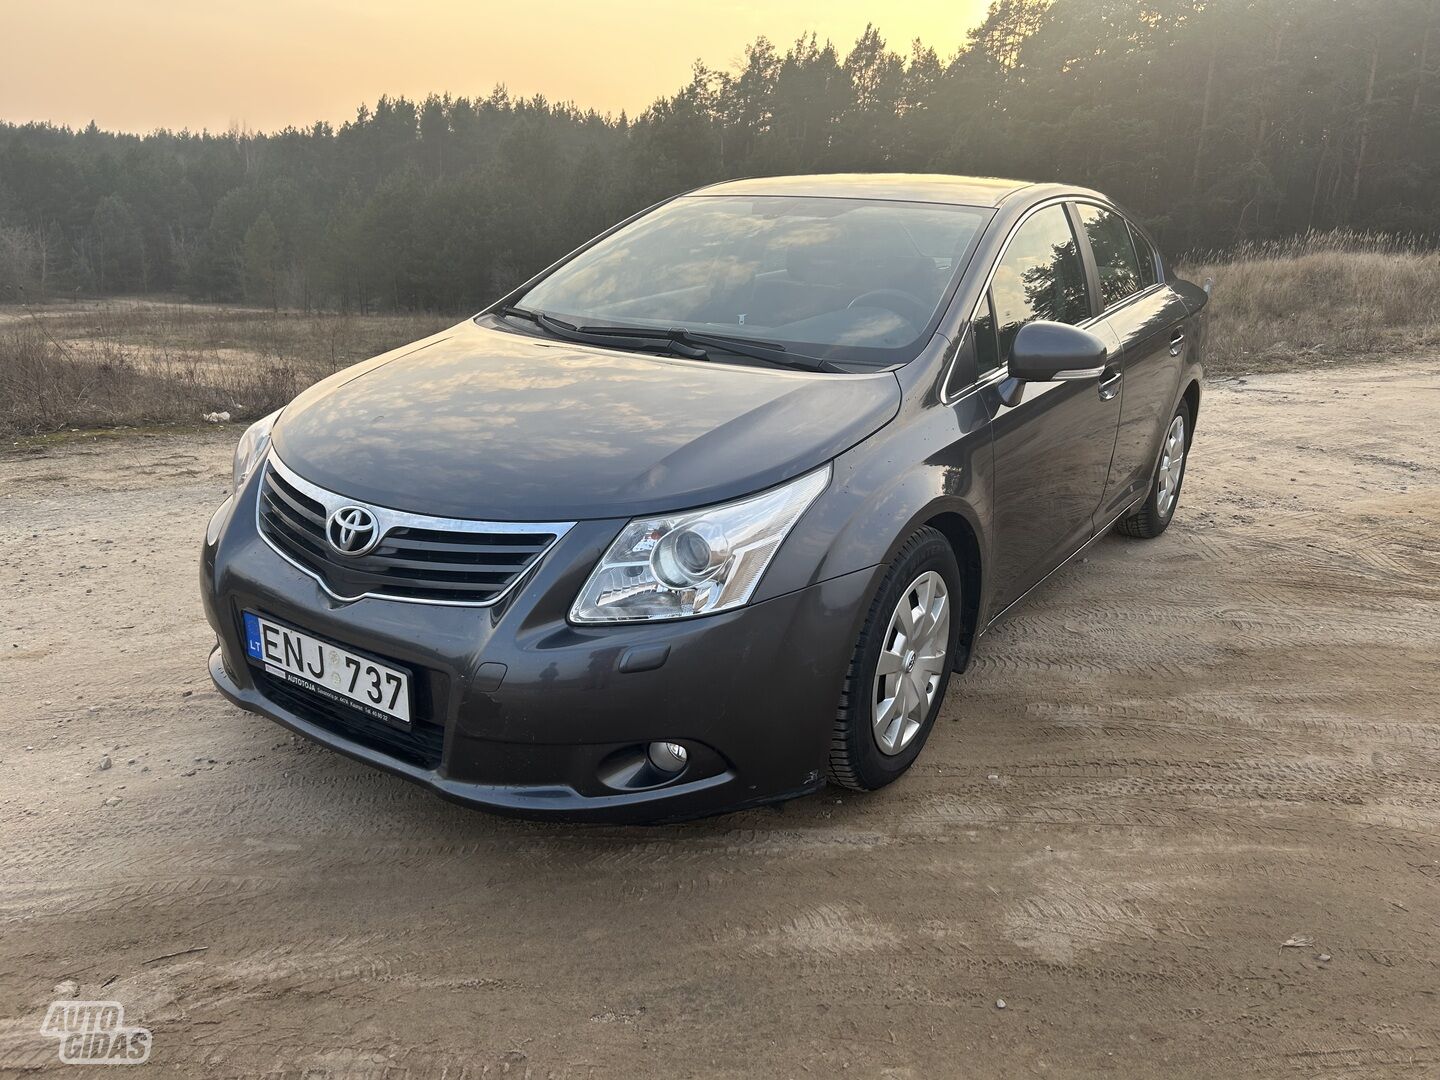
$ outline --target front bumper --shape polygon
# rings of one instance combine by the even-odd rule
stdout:
[[[621,523],[582,522],[502,605],[491,608],[447,607],[374,599],[340,602],[270,548],[254,529],[252,492],[242,494],[216,545],[204,548],[200,583],[206,613],[219,641],[208,666],[216,685],[229,700],[344,754],[429,787],[444,797],[518,816],[617,822],[671,820],[705,815],[800,795],[819,788],[841,687],[874,571],[858,571],[731,612],[665,623],[576,628],[563,617],[580,583]],[[272,679],[246,658],[240,624],[243,610],[258,611],[313,634],[411,668],[418,712],[410,732],[357,716]],[[687,769],[667,782],[634,766],[647,742],[679,741],[692,751]]]

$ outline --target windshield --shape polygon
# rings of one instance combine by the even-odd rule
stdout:
[[[685,330],[773,344],[855,370],[888,366],[914,358],[991,211],[968,206],[812,197],[700,196],[683,197],[664,205],[584,251],[515,300],[515,304],[580,327],[602,325]]]

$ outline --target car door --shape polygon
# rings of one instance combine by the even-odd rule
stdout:
[[[1187,307],[1163,280],[1153,246],[1119,211],[1096,203],[1080,202],[1076,206],[1084,237],[1093,258],[1103,309],[1102,322],[1120,341],[1123,377],[1118,435],[1105,495],[1096,515],[1096,528],[1104,528],[1148,490],[1159,448],[1180,384]]]
[[[1119,421],[1118,368],[1101,379],[1028,383],[1018,390],[1011,380],[992,381],[984,392],[992,412],[994,467],[991,568],[995,611],[1005,608],[1091,537],[1094,517],[1105,489]],[[994,269],[989,288],[972,323],[981,380],[987,371],[1002,374],[1014,339],[1023,323],[1038,319],[1088,325],[1096,313],[1070,210],[1059,201],[1035,209],[1013,232]]]

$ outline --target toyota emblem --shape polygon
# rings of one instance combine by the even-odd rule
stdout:
[[[374,548],[380,538],[374,514],[364,507],[348,505],[332,511],[327,522],[327,538],[331,546],[340,554],[353,557],[366,554]]]

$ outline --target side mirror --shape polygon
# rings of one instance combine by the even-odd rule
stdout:
[[[1104,373],[1108,356],[1108,347],[1101,338],[1083,329],[1065,324],[1046,321],[1033,321],[1022,326],[1016,335],[1008,362],[1008,373],[1012,378],[1028,382],[1098,378]]]

